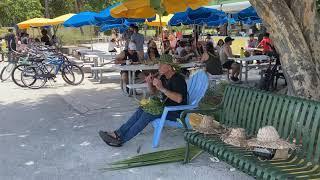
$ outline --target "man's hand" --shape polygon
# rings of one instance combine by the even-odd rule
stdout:
[[[153,85],[159,90],[163,89],[163,85],[161,80],[156,78],[154,78],[153,81]]]
[[[153,75],[151,73],[146,77],[145,78],[146,83],[151,84],[153,83],[153,79],[154,79]]]

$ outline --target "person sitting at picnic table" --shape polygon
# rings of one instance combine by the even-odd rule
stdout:
[[[119,64],[124,65],[128,63],[125,61],[130,61],[130,64],[140,64],[138,55],[136,51],[136,46],[134,42],[130,42],[127,50],[122,51],[115,59],[115,64]],[[128,83],[128,72],[126,71],[121,71],[121,80],[124,84],[125,86],[125,88]],[[127,90],[128,92],[128,89]]]
[[[116,53],[117,52],[116,48],[117,44],[116,46],[116,41],[113,37],[113,40],[112,38],[108,45],[108,52],[111,53]]]
[[[174,54],[178,56],[180,56],[182,51],[183,50],[185,45],[184,46],[185,43],[184,42],[179,40],[178,42],[177,40],[177,46],[175,50],[175,53]]]
[[[42,37],[41,38],[41,42],[46,43],[44,44],[50,46],[51,44],[51,43],[50,39],[48,35],[48,31],[46,29],[42,29],[41,31]]]
[[[250,34],[249,36],[249,40],[247,42],[247,47],[250,48],[256,48],[258,44],[258,40],[256,38],[255,40],[254,34]]]
[[[273,44],[272,41],[269,36],[271,35],[269,33],[265,33],[263,38],[261,42],[257,45],[257,48],[261,48],[263,49],[262,53],[266,55],[271,52],[273,51],[272,48]]]
[[[197,53],[192,49],[191,45],[186,45],[184,49],[181,51],[180,56],[176,56],[177,61],[180,63],[185,63],[189,62],[194,58],[195,58]]]
[[[227,69],[232,71],[230,79],[235,82],[238,82],[239,80],[238,75],[239,77],[240,71],[240,64],[234,61],[235,60],[231,60],[228,58],[233,58],[234,56],[232,52],[231,46],[234,39],[230,37],[226,37],[224,41],[225,43],[220,52],[220,60],[222,64],[223,68]]]
[[[207,35],[205,39],[205,42],[208,42],[206,43],[210,42],[214,44],[214,40],[212,39],[211,34],[207,34]]]
[[[201,43],[201,44],[204,48],[204,52],[202,56],[201,57],[200,61],[205,64],[206,71],[211,75],[221,75],[223,74],[222,65],[220,59],[219,54],[217,54],[215,49],[213,43]]]
[[[159,59],[160,55],[156,44],[155,41],[151,40],[148,43],[148,48],[145,59],[148,60],[155,61],[158,57]]]
[[[218,54],[219,54],[224,44],[224,43],[223,39],[219,39],[216,46],[215,47],[216,50]]]
[[[151,74],[145,79],[149,86],[150,91],[154,95],[160,93],[161,99],[165,106],[174,106],[187,105],[188,99],[187,85],[183,76],[174,70],[174,64],[170,61],[160,61],[159,71],[160,77],[155,77]],[[109,132],[99,131],[99,135],[101,138],[107,145],[115,147],[119,147],[133,138],[145,128],[148,124],[156,119],[161,117],[161,114],[157,115],[154,115],[147,112],[143,108],[139,107],[135,113],[131,116],[132,117],[118,129],[113,132]],[[181,111],[177,111],[175,112],[169,112],[166,118],[167,120],[176,121],[180,116]]]

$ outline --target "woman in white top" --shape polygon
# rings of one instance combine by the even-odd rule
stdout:
[[[116,47],[116,41],[117,40],[113,39],[109,42],[108,51],[111,53],[116,53],[117,52]]]

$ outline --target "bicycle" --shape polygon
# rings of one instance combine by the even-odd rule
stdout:
[[[24,67],[23,71],[21,73],[21,80],[24,85],[25,86],[32,89],[39,89],[43,87],[49,79],[54,81],[60,71],[61,72],[63,80],[67,83],[71,85],[77,85],[81,84],[84,79],[84,74],[82,70],[79,66],[76,65],[71,63],[66,57],[60,54],[54,54],[56,55],[51,55],[47,56],[46,62],[42,59],[33,62],[35,62],[35,63],[31,65]],[[75,73],[80,75],[80,80],[76,81]],[[38,86],[36,82],[41,82]]]

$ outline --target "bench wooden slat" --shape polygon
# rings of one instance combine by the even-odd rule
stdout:
[[[258,125],[260,121],[259,115],[258,117],[258,113],[260,109],[263,104],[261,103],[263,96],[261,93],[257,93],[257,95],[255,103],[253,115],[252,120],[251,126],[250,130],[251,129],[254,131],[250,132],[250,134],[254,134],[255,133],[254,130],[258,128],[256,127],[261,127]]]
[[[311,107],[309,102],[304,102],[303,105],[300,116],[300,118],[297,123],[296,127],[297,129],[293,137],[291,138],[294,138],[295,137],[297,142],[301,142],[302,138],[303,131],[302,131],[305,126],[307,118],[308,118],[308,111],[311,112],[315,109],[311,109],[316,107],[312,106],[314,107]]]
[[[277,129],[280,136],[283,136],[282,132],[283,130],[282,131],[283,127],[284,122],[285,124],[286,118],[287,117],[291,115],[290,107],[289,107],[291,104],[289,99],[284,99],[286,98],[281,97],[281,102],[282,100],[283,102],[284,100],[283,105],[276,106],[279,108],[277,109],[281,109],[281,107],[283,107],[281,111],[280,119],[277,119],[277,113],[275,117],[273,117],[273,121],[272,125]]]
[[[316,136],[317,131],[319,134],[319,125],[318,127],[320,117],[320,113],[319,108],[317,112],[316,111],[315,119],[317,119],[317,121],[313,121],[312,125],[311,136],[309,146],[307,153],[307,157],[305,158],[309,161],[312,161],[313,160],[313,156],[316,139],[315,140]]]

